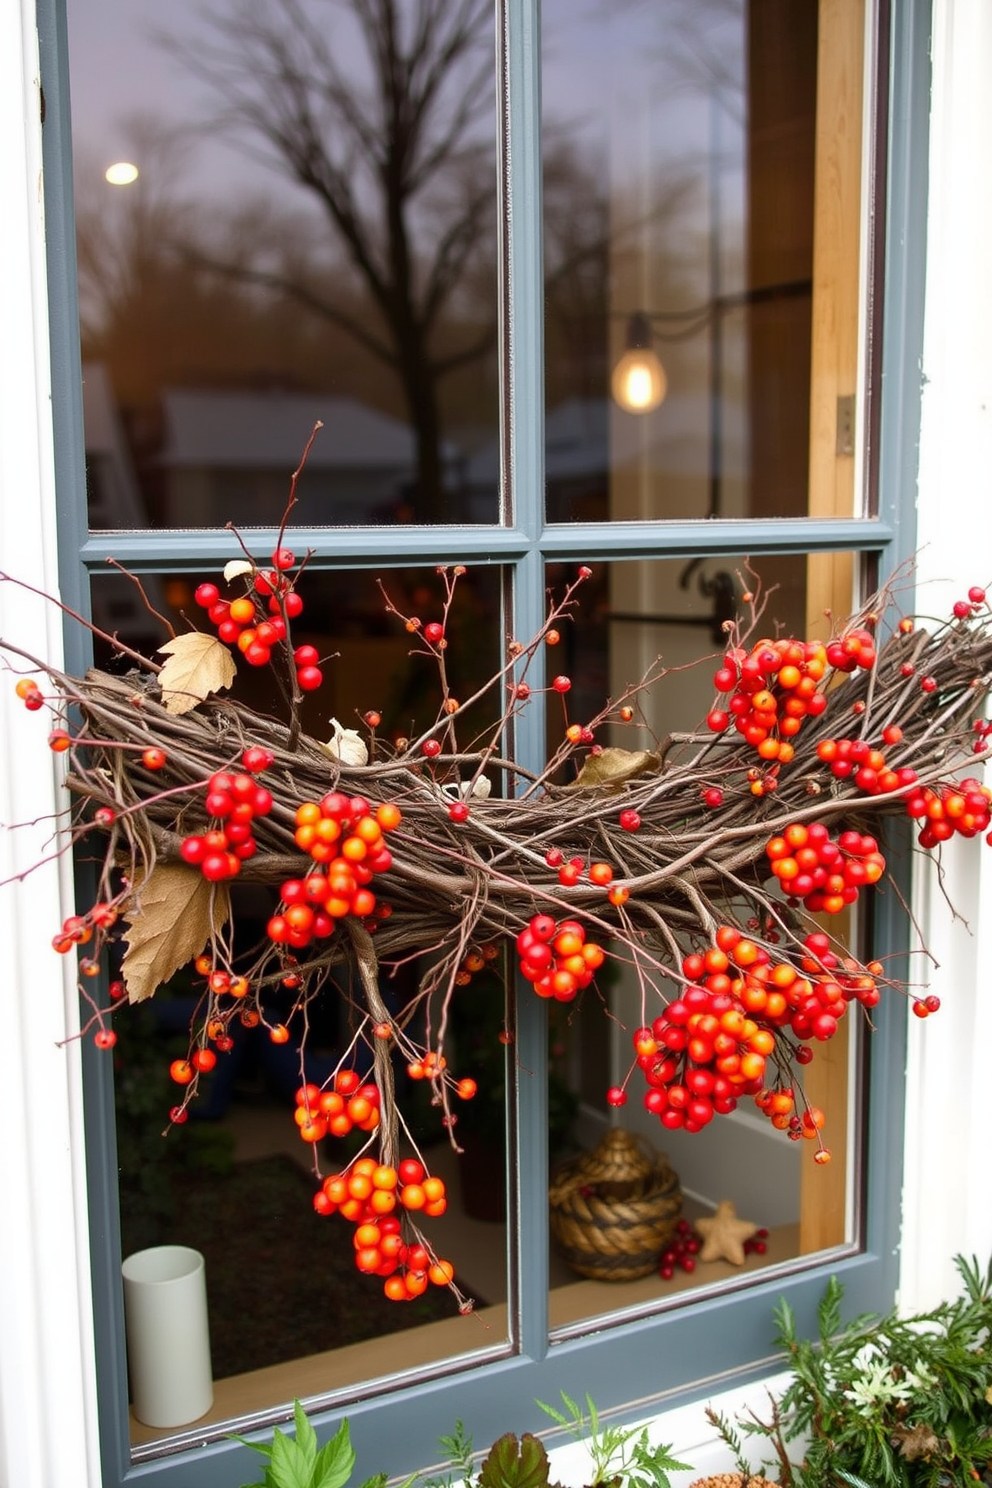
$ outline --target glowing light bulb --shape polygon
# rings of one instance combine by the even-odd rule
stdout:
[[[611,380],[611,388],[614,399],[621,408],[629,413],[640,414],[652,411],[661,404],[667,394],[667,378],[659,358],[649,346],[633,346],[626,351],[615,366]]]
[[[124,161],[120,161],[109,166],[105,173],[105,179],[110,184],[120,186],[130,185],[138,178],[139,172],[137,167],[132,163]]]

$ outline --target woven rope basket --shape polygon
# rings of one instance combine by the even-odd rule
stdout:
[[[779,1488],[779,1485],[761,1476],[751,1475],[746,1478],[741,1473],[722,1473],[695,1480],[689,1488],[746,1488],[771,1488]]]
[[[550,1189],[550,1228],[560,1253],[579,1274],[596,1280],[625,1281],[645,1276],[657,1267],[661,1252],[674,1234],[683,1201],[678,1179],[664,1156],[653,1151],[647,1142],[619,1129],[613,1129],[592,1152],[567,1161],[557,1172]]]

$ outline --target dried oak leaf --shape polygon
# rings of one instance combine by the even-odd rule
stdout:
[[[657,753],[646,751],[630,751],[615,747],[606,747],[598,754],[589,756],[583,764],[574,784],[580,787],[600,786],[616,789],[631,780],[645,773],[657,771],[662,763]]]
[[[158,864],[134,890],[125,913],[128,927],[125,937],[128,947],[123,959],[121,971],[130,1003],[139,1003],[152,996],[157,988],[202,951],[211,935],[223,928],[230,916],[230,896],[226,885],[209,883],[195,867]]]
[[[211,693],[230,686],[236,674],[236,669],[229,650],[218,638],[199,631],[192,631],[175,637],[157,649],[169,657],[158,676],[164,706],[168,712],[178,715],[188,712]]]

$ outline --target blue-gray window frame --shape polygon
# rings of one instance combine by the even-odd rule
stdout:
[[[543,326],[539,0],[495,0],[500,108],[501,326],[504,521],[502,526],[298,530],[295,543],[315,549],[325,567],[368,567],[425,562],[497,562],[512,577],[508,595],[516,633],[532,634],[543,617],[545,562],[848,550],[873,557],[882,576],[913,555],[926,233],[931,0],[881,0],[879,26],[888,76],[876,109],[884,238],[878,241],[880,301],[871,311],[874,402],[871,434],[877,514],[869,519],[580,524],[546,525],[543,510]],[[483,1446],[505,1430],[540,1429],[547,1422],[534,1401],[591,1392],[601,1410],[629,1420],[759,1377],[773,1362],[772,1307],[786,1293],[804,1329],[811,1327],[827,1269],[842,1277],[851,1311],[885,1307],[895,1292],[900,1206],[905,1006],[892,998],[881,1008],[867,1058],[867,1141],[862,1175],[863,1233],[859,1251],[783,1278],[750,1278],[746,1287],[557,1341],[549,1339],[545,1143],[518,1141],[512,1169],[512,1350],[493,1348],[461,1368],[369,1390],[346,1404],[330,1396],[312,1416],[322,1438],[347,1414],[363,1472],[405,1473],[438,1458],[437,1436],[461,1418]],[[230,536],[221,531],[87,534],[72,192],[65,0],[39,0],[58,511],[63,595],[72,607],[87,611],[89,577],[111,555],[134,571],[213,572],[230,554]],[[230,1441],[181,1436],[167,1455],[134,1458],[129,1445],[112,1092],[109,1065],[86,1046],[86,1114],[90,1219],[104,1488],[149,1481],[179,1488],[232,1488],[257,1474],[258,1458]],[[519,1000],[517,1052],[528,1070],[546,1066],[544,1008],[535,998]],[[542,1131],[546,1121],[546,1089],[527,1079],[512,1096],[512,1132]],[[879,950],[896,955],[909,943],[904,920],[890,894],[880,903],[875,929]],[[544,757],[540,720],[523,727],[518,747],[525,761]],[[77,627],[66,635],[70,668],[87,664],[86,644]]]

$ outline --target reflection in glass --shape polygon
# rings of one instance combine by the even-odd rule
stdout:
[[[843,96],[820,85],[852,34],[857,56],[865,20],[862,0],[850,0],[825,16],[817,5],[747,0],[584,0],[580,5],[549,0],[543,7],[547,504],[549,521],[771,517],[854,514],[854,463],[848,447],[838,476],[832,398],[857,389],[859,158],[837,164],[835,145],[853,133],[862,79]],[[821,462],[842,487],[828,505],[811,495]],[[832,223],[821,244],[817,220],[842,202],[846,237]],[[844,384],[831,390],[810,375],[822,363]],[[851,279],[833,300],[842,259]],[[814,336],[813,300],[822,306]]]
[[[409,1078],[403,1058],[395,1066],[401,1109],[432,1173],[446,1180],[448,1213],[422,1223],[439,1255],[452,1259],[460,1291],[473,1299],[480,1317],[459,1317],[458,1299],[438,1285],[407,1304],[386,1300],[381,1279],[354,1270],[353,1228],[338,1216],[319,1218],[312,1210],[315,1182],[310,1146],[301,1140],[292,1116],[302,1075],[322,1087],[340,1063],[368,1074],[368,1054],[354,1040],[359,1021],[348,983],[330,983],[300,1013],[293,989],[275,985],[262,994],[266,1021],[289,1027],[290,1041],[280,1045],[235,1009],[222,1046],[184,1125],[161,1137],[178,1088],[169,1079],[170,1061],[188,1056],[190,1020],[204,996],[205,979],[191,966],[181,971],[147,1003],[119,1019],[116,1097],[123,1253],[158,1244],[186,1244],[205,1253],[216,1398],[206,1425],[409,1369],[427,1368],[458,1355],[508,1346],[505,1123],[508,1041],[500,1041],[508,1020],[501,983],[480,979],[478,1000],[465,999],[444,1046],[450,1067],[479,1082],[478,1111],[464,1104],[463,1145],[470,1156],[466,1185],[427,1083]],[[315,739],[329,738],[331,715],[370,738],[363,714],[373,708],[381,715],[375,734],[386,742],[430,725],[438,711],[439,669],[388,609],[378,578],[396,609],[431,620],[439,614],[444,589],[437,572],[411,569],[383,573],[309,571],[299,582],[304,607],[292,639],[315,646],[324,660],[325,686],[308,698],[304,727]],[[162,615],[181,633],[189,619],[209,628],[192,595],[200,576],[144,574],[141,589],[117,572],[93,577],[94,623],[150,656],[165,638]],[[467,699],[499,668],[501,573],[487,567],[464,574],[446,620],[446,674],[451,688]],[[233,882],[235,955],[249,955],[263,939],[279,894],[267,885]],[[260,711],[285,716],[270,667],[250,668],[241,659],[231,695]],[[404,958],[401,965],[382,964],[379,992],[394,1017],[412,1002],[427,964]],[[317,1144],[321,1175],[330,1177],[357,1156],[363,1138],[357,1133]],[[465,709],[465,739],[490,731],[499,703]],[[148,1443],[169,1435],[132,1423],[134,1443]],[[422,1040],[423,1009],[408,1026],[411,1038]]]
[[[610,957],[596,981],[603,1005],[588,994],[567,1033],[565,1067],[580,1108],[572,1128],[577,1148],[588,1153],[615,1124],[666,1154],[680,1181],[686,1219],[704,1218],[729,1199],[740,1217],[769,1232],[762,1251],[748,1255],[745,1270],[795,1263],[817,1252],[856,1242],[859,1222],[848,1187],[863,1134],[858,1123],[848,1129],[860,1042],[858,1016],[843,1019],[836,1038],[816,1049],[814,1060],[803,1072],[809,1102],[828,1111],[827,1138],[834,1160],[823,1168],[813,1161],[812,1142],[790,1142],[745,1098],[731,1115],[720,1115],[697,1133],[667,1130],[642,1102],[648,1089],[636,1069],[630,1080],[627,1105],[611,1111],[604,1101],[607,1088],[624,1083],[632,1061],[631,1032],[661,1012],[630,966]],[[746,567],[730,554],[699,560],[619,561],[595,566],[583,594],[580,621],[562,634],[555,663],[574,679],[569,695],[570,718],[595,718],[607,697],[619,698],[635,681],[663,664],[667,672],[637,698],[630,723],[613,723],[595,742],[628,750],[658,750],[672,734],[697,728],[713,705],[715,659],[726,647],[725,621],[746,616],[745,590],[772,591],[766,615],[770,630],[788,636],[827,639],[830,623],[823,610],[846,615],[851,609],[850,554],[758,558]],[[728,1281],[740,1272],[728,1262],[706,1262],[666,1279],[655,1271],[639,1280],[582,1280],[555,1246],[551,1247],[552,1329],[578,1332],[593,1318],[600,1327],[605,1315],[669,1305],[682,1294]],[[549,748],[560,743],[562,725],[559,710],[549,710]],[[829,931],[857,944],[857,928],[831,921]],[[565,576],[553,567],[547,574],[552,587]],[[748,795],[746,811],[761,809]]]
[[[316,421],[324,424],[300,486],[303,522],[335,524],[497,520],[496,483],[470,484],[471,457],[494,438],[497,422],[495,295],[496,191],[492,5],[480,0],[449,8],[424,0],[350,0],[336,7],[310,0],[227,0],[208,11],[186,0],[163,9],[146,0],[121,8],[104,0],[81,0],[69,13],[81,321],[91,528],[222,526],[227,520],[277,525],[288,481]],[[125,161],[136,174],[125,184],[107,184]]]

